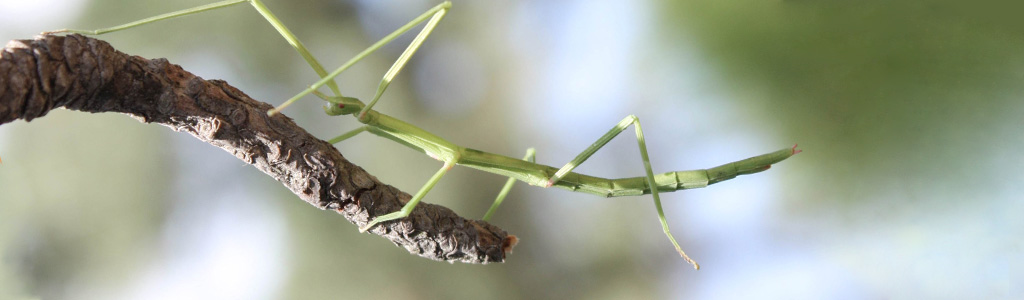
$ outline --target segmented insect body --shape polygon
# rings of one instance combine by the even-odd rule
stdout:
[[[446,173],[452,166],[459,165],[510,177],[483,219],[488,220],[508,193],[515,181],[522,181],[535,186],[560,188],[608,197],[651,194],[664,232],[681,256],[695,267],[700,266],[688,257],[671,234],[660,201],[659,193],[701,187],[742,175],[760,172],[800,151],[793,147],[707,169],[654,174],[652,169],[639,119],[631,115],[626,117],[598,140],[561,168],[534,163],[535,150],[530,148],[523,160],[459,146],[418,127],[372,109],[394,78],[418,49],[451,7],[451,3],[446,1],[430,9],[369,47],[333,71],[329,73],[279,19],[259,0],[228,0],[169,13],[113,27],[90,31],[65,29],[48,33],[68,32],[94,35],[117,31],[162,20],[230,6],[241,3],[249,3],[288,41],[319,76],[320,80],[268,112],[271,116],[306,95],[313,94],[327,102],[325,112],[329,115],[352,115],[364,125],[332,139],[330,143],[338,143],[366,131],[424,153],[433,158],[442,161],[443,165],[401,210],[375,217],[359,228],[366,231],[383,222],[404,218],[409,215],[417,204]],[[355,98],[342,96],[334,78],[360,60],[425,21],[425,26],[385,74],[372,100],[367,105]],[[646,176],[612,179],[601,178],[571,172],[620,133],[633,126]],[[322,94],[316,90],[326,85],[333,95]]]

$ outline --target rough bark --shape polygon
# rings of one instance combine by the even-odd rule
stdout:
[[[361,168],[349,162],[331,145],[311,135],[282,113],[271,117],[265,113],[273,106],[253,99],[221,80],[204,80],[163,59],[150,60],[121,53],[103,41],[79,35],[57,36],[48,35],[29,40],[14,40],[5,46],[0,56],[0,125],[19,119],[30,121],[58,108],[94,113],[105,112],[123,113],[143,122],[161,124],[179,132],[186,132],[205,142],[225,150],[281,182],[300,198],[318,208],[333,210],[360,227],[376,216],[399,210],[412,196],[391,186],[382,183]],[[420,256],[436,260],[473,263],[502,262],[517,238],[484,221],[464,219],[445,207],[421,202],[409,217],[375,226],[371,231]]]

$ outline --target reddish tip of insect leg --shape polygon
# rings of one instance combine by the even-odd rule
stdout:
[[[794,146],[792,148],[792,154],[794,155],[802,152],[804,150],[801,150],[797,149],[798,144],[794,144]]]
[[[548,188],[553,186],[554,182],[555,181],[549,180],[548,181],[544,183],[543,187]]]
[[[514,235],[508,235],[508,237],[503,241],[502,245],[502,249],[504,253],[508,254],[512,253],[513,248],[517,245],[518,241],[518,238]]]

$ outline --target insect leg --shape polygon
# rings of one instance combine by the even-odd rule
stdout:
[[[439,22],[443,19],[450,7],[450,3],[446,2],[441,5],[448,4],[435,12],[425,26],[389,69],[385,74],[379,85],[374,97],[360,112],[357,118],[362,119],[369,110],[374,106],[393,79],[398,74],[415,52],[419,49],[423,42],[430,34]]]
[[[492,205],[486,213],[482,220],[488,221],[493,214],[506,197],[510,191],[516,181],[515,178],[510,177],[499,193]],[[528,148],[526,154],[523,159],[530,162],[535,162],[535,148]]]
[[[668,224],[664,214],[649,158],[643,134],[639,120],[635,115],[629,115],[617,124],[608,132],[589,147],[555,173],[548,181],[548,186],[551,186],[586,160],[630,125],[634,125],[641,156],[644,165],[647,184],[651,191],[663,230],[680,255],[697,269],[699,269],[699,265],[685,254],[670,232]]]
[[[446,162],[442,168],[436,172],[420,190],[413,196],[411,200],[398,211],[379,216],[375,218],[359,229],[360,232],[364,232],[371,228],[375,225],[382,222],[403,218],[409,215],[420,201],[447,172],[455,164],[453,163]]]

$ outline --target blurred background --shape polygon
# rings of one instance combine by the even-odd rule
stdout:
[[[0,126],[0,298],[95,299],[544,298],[719,298],[723,299],[1024,298],[1023,194],[1024,28],[1020,5],[1010,1],[576,1],[459,1],[375,107],[465,146],[520,158],[527,147],[537,147],[539,163],[563,165],[629,113],[641,117],[655,172],[705,168],[799,144],[805,152],[766,171],[700,189],[664,194],[667,218],[685,250],[704,267],[696,272],[679,257],[661,231],[650,197],[603,198],[518,184],[492,221],[522,239],[506,263],[486,265],[447,264],[416,257],[376,236],[361,233],[339,215],[309,207],[275,181],[219,149],[161,126],[142,124],[124,115],[55,111],[30,123],[20,121]],[[151,58],[163,57],[206,79],[224,79],[260,101],[278,104],[317,79],[313,71],[249,5],[241,5],[100,36],[125,53]],[[329,70],[434,5],[438,1],[265,1]],[[211,1],[0,0],[0,39],[29,39],[41,31],[62,28],[99,29]],[[344,156],[384,181],[410,193],[418,189],[441,163],[386,140],[365,134],[338,145]],[[457,167],[424,199],[479,219],[506,178]],[[381,77],[415,34],[408,34],[339,77],[345,95],[370,99]],[[604,177],[640,176],[644,171],[630,130],[577,170]],[[352,119],[323,116],[318,99],[310,97],[284,111],[313,134],[327,139],[357,126]]]

